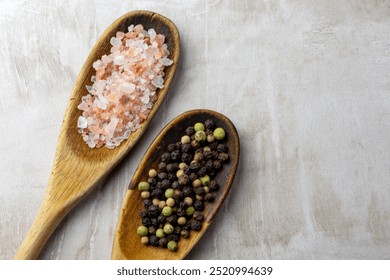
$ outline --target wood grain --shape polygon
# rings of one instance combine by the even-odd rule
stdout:
[[[129,188],[124,200],[115,235],[112,255],[112,259],[184,259],[192,249],[206,232],[208,228],[229,192],[232,185],[238,167],[240,146],[239,137],[236,129],[234,125],[226,116],[214,111],[202,109],[197,109],[182,113],[170,122],[158,135],[147,150],[138,167],[130,183]],[[160,162],[161,154],[167,151],[167,146],[171,143],[176,143],[185,133],[186,128],[193,125],[198,122],[204,123],[208,119],[213,120],[217,127],[221,127],[225,129],[226,133],[226,143],[229,153],[229,161],[223,165],[223,169],[217,173],[215,179],[220,188],[213,203],[207,203],[203,212],[205,218],[200,232],[192,231],[188,239],[182,238],[179,243],[178,251],[174,252],[170,251],[165,248],[159,248],[142,245],[139,237],[136,233],[140,222],[139,214],[143,207],[143,203],[136,185],[141,181],[147,181],[147,171],[153,168],[158,170],[158,163]]]
[[[14,259],[32,259],[36,258],[56,227],[75,205],[87,196],[123,158],[141,137],[153,117],[162,103],[167,93],[174,76],[180,53],[180,41],[178,31],[173,23],[163,16],[147,11],[134,11],[124,15],[111,24],[96,43],[82,68],[70,98],[58,142],[54,163],[45,197],[38,214],[30,230],[17,253]],[[95,72],[91,64],[104,54],[108,54],[111,46],[109,42],[111,37],[115,36],[117,31],[126,31],[131,24],[142,24],[146,30],[154,28],[158,34],[165,34],[166,42],[171,53],[170,57],[173,61],[172,65],[165,70],[164,88],[157,91],[158,97],[153,106],[147,119],[142,123],[140,128],[134,132],[118,147],[112,150],[107,148],[91,149],[86,145],[77,130],[77,122],[80,112],[77,108],[82,96],[86,94],[85,86],[90,82],[90,78]]]

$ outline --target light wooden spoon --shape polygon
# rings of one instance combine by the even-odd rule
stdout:
[[[162,130],[149,147],[139,165],[130,183],[129,188],[126,194],[119,218],[113,245],[112,259],[183,259],[190,251],[204,234],[221,206],[229,191],[231,186],[238,166],[240,146],[238,134],[232,122],[225,116],[219,113],[213,111],[200,109],[186,112],[182,114],[173,120]],[[215,179],[220,186],[220,190],[216,193],[216,198],[214,202],[205,204],[204,214],[205,218],[200,232],[191,231],[189,239],[181,238],[178,244],[178,249],[175,253],[164,248],[142,245],[137,234],[137,228],[141,223],[139,215],[141,209],[143,209],[143,199],[141,199],[137,186],[140,181],[146,181],[148,177],[148,171],[152,168],[157,168],[161,153],[167,149],[167,145],[179,141],[186,128],[193,125],[198,122],[203,122],[208,119],[212,119],[216,125],[225,129],[227,138],[226,142],[228,149],[230,158],[229,162],[224,164],[222,170],[217,173]]]
[[[170,20],[158,14],[147,11],[134,11],[124,15],[111,24],[98,40],[89,55],[77,79],[66,111],[59,138],[53,166],[47,190],[42,204],[34,222],[17,253],[14,259],[32,259],[37,258],[46,242],[59,224],[75,205],[88,195],[109,173],[124,157],[140,138],[147,128],[151,120],[162,103],[172,82],[179,58],[180,50],[180,42],[178,30]],[[169,58],[173,60],[173,64],[165,69],[164,88],[157,92],[158,97],[147,119],[142,123],[141,128],[136,131],[118,147],[112,150],[106,148],[92,149],[88,147],[77,130],[77,120],[81,112],[77,108],[82,96],[88,93],[84,87],[91,84],[90,79],[95,72],[91,65],[104,54],[109,54],[111,46],[110,39],[119,31],[127,32],[127,28],[132,24],[142,24],[146,30],[154,28],[156,32],[165,35],[170,54]]]

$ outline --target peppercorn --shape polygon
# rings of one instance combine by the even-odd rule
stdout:
[[[200,145],[199,142],[194,139],[191,141],[191,146],[195,149],[199,148]]]
[[[165,223],[166,219],[167,218],[163,215],[161,214],[157,217],[157,221],[160,225],[161,224]]]
[[[194,160],[190,162],[189,168],[192,170],[198,170],[200,168],[201,164],[197,161]]]
[[[155,232],[156,236],[159,238],[161,238],[165,236],[165,234],[163,230],[164,229],[157,229]]]
[[[156,217],[160,214],[160,210],[157,206],[153,205],[151,205],[148,207],[148,211],[147,209],[149,217]]]
[[[179,159],[181,155],[181,152],[179,150],[175,150],[171,152],[170,157],[171,155],[171,160],[175,161]]]
[[[168,152],[172,152],[175,148],[175,144],[172,143],[168,145],[167,148]]]
[[[169,241],[167,245],[167,248],[172,251],[176,251],[177,249],[177,243],[174,241]]]
[[[192,220],[191,223],[191,229],[195,230],[196,231],[200,231],[202,225],[200,224],[202,223],[196,220]]]
[[[166,205],[170,207],[173,207],[175,204],[175,200],[172,198],[168,198],[166,201]]]
[[[208,185],[210,181],[210,177],[207,175],[203,175],[205,176],[200,177],[200,182],[201,180],[202,185]]]
[[[148,179],[148,183],[153,186],[155,186],[157,182],[156,178],[154,177],[149,177]]]
[[[189,183],[189,179],[188,175],[184,174],[182,175],[179,177],[178,176],[178,181],[180,185],[187,185]]]
[[[141,210],[139,214],[141,218],[144,218],[148,216],[147,211],[143,209],[144,210]]]
[[[172,214],[166,218],[166,222],[170,223],[171,224],[176,224],[177,222],[178,217],[177,216],[176,214]]]
[[[180,149],[181,145],[182,145],[180,141],[176,141],[178,142],[175,142],[175,149],[178,150]]]
[[[162,210],[162,214],[167,217],[168,215],[169,217],[172,213],[172,208],[168,206],[165,206]]]
[[[144,246],[145,245],[149,244],[149,237],[148,236],[145,236],[141,237],[141,242]]]
[[[167,223],[166,223],[163,228],[164,233],[167,234],[171,234],[174,230],[173,226],[171,224]]]
[[[148,228],[146,226],[142,225],[141,227],[140,225],[137,229],[137,234],[142,237],[142,236],[146,236],[148,233]]]
[[[193,204],[194,209],[198,211],[203,211],[204,209],[204,205],[202,201],[198,200],[196,200]]]
[[[190,231],[191,229],[191,222],[189,221],[188,220],[186,224],[182,226],[183,230]]]
[[[154,189],[151,194],[151,196],[156,198],[161,199],[162,193],[163,195],[163,190],[161,189]]]
[[[167,179],[170,181],[172,181],[176,179],[176,174],[173,172],[169,172],[168,175]]]
[[[207,202],[213,202],[214,201],[214,197],[213,194],[209,193],[205,195],[204,200]]]
[[[188,136],[190,136],[194,134],[195,132],[195,131],[194,127],[190,126],[188,127],[187,127],[185,131]]]
[[[203,186],[204,191],[206,194],[210,192],[210,190],[208,186]]]
[[[190,197],[185,197],[184,199],[184,203],[185,207],[191,206],[193,202],[193,199]]]
[[[210,170],[214,169],[213,162],[212,160],[207,160],[204,165],[207,171],[212,171]]]
[[[171,186],[172,188],[172,189],[176,190],[177,188],[178,190],[180,185],[178,181],[174,181]]]
[[[175,234],[179,235],[182,229],[181,226],[177,225],[179,226],[175,226],[174,229],[174,234]]]
[[[181,217],[179,217],[177,221],[177,222],[179,225],[183,225],[186,224],[187,221],[185,217],[183,216]]]
[[[202,221],[204,217],[201,211],[195,211],[193,215],[193,218],[196,220],[201,222]]]
[[[213,141],[215,142],[211,142],[209,145],[211,149],[211,150],[215,150],[217,146],[219,143],[218,141]]]
[[[192,149],[193,148],[191,144],[192,143],[185,143],[187,144],[183,144],[181,147],[181,151],[184,153],[189,153]]]
[[[177,216],[180,217],[186,215],[186,213],[184,209],[182,208],[178,208],[176,212]]]
[[[166,205],[166,201],[162,200],[158,203],[160,204],[157,206],[161,209],[163,209]]]
[[[179,177],[184,174],[184,169],[183,171],[184,167],[183,166],[183,168],[178,170],[176,173],[176,177]]]
[[[218,144],[217,148],[216,148],[219,153],[224,152],[228,151],[227,150],[227,146],[224,144]]]
[[[181,159],[182,161],[187,163],[190,162],[191,162],[192,158],[191,154],[187,153],[183,153],[181,157]]]
[[[177,241],[175,242],[179,241],[180,237],[180,235],[178,234],[171,234],[168,236],[168,240],[173,241]]]
[[[184,238],[188,238],[189,237],[189,233],[188,230],[182,230],[181,232],[181,236]]]
[[[222,166],[221,161],[217,160],[214,160],[213,163],[213,167],[215,170],[219,170]]]
[[[204,152],[203,150],[203,155],[205,159],[211,159],[213,156],[213,152],[210,150],[205,150]]]
[[[169,188],[170,184],[169,180],[167,179],[163,179],[165,180],[161,181],[161,188],[165,190]]]
[[[165,152],[167,153],[163,153],[161,156],[161,161],[167,163],[168,163],[172,160],[171,155],[171,153]]]
[[[168,165],[164,162],[160,162],[158,165],[158,169],[162,172],[165,172],[166,170],[166,166]]]
[[[191,140],[190,137],[191,136],[185,135],[181,137],[181,142],[182,144],[186,144],[190,143]]]
[[[167,172],[175,172],[176,170],[176,165],[174,163],[171,163],[167,164],[166,168]]]
[[[147,182],[143,181],[138,184],[138,189],[141,191],[148,191],[150,187],[150,184]]]
[[[202,184],[200,179],[197,179],[192,182],[192,185],[195,189],[195,193],[196,191],[196,189],[202,185]]]
[[[215,126],[215,124],[213,120],[209,119],[207,119],[204,123],[204,127],[207,129],[213,130]]]
[[[173,196],[171,197],[177,201],[181,201],[183,198],[183,192],[179,190],[175,190]]]
[[[203,123],[199,122],[195,124],[194,127],[195,132],[200,131],[204,131],[205,127]]]
[[[149,237],[149,241],[150,245],[157,247],[159,246],[159,239],[156,235],[152,235]]]
[[[215,138],[215,139],[220,140],[224,139],[226,134],[225,133],[224,129],[219,127],[215,129],[213,133],[213,134]]]
[[[211,143],[215,141],[215,138],[213,134],[207,134],[207,135],[206,139],[208,143]]]
[[[174,194],[174,190],[172,188],[168,188],[165,192],[165,197],[168,198],[172,198],[173,194]]]
[[[227,153],[219,153],[218,158],[221,162],[226,162],[229,158],[229,157]]]
[[[156,232],[156,227],[154,226],[149,226],[148,229],[149,234],[155,234]]]
[[[159,241],[159,246],[162,247],[166,247],[167,246],[167,242],[168,242],[166,238],[164,237],[162,238],[160,238]]]
[[[198,142],[203,142],[206,140],[206,136],[207,137],[205,132],[203,131],[197,131],[195,134],[195,140]]]
[[[205,195],[205,190],[201,187],[196,187],[198,188],[194,188],[194,192],[198,195],[202,196]]]
[[[144,198],[145,199],[150,197],[150,192],[148,191],[142,191],[141,194],[141,198]]]
[[[187,166],[189,165],[185,166],[183,170],[184,174],[189,175],[191,171],[189,166]]]
[[[186,210],[186,214],[189,216],[190,216],[195,212],[195,208],[193,206],[189,206]]]
[[[198,176],[204,176],[205,175],[207,171],[205,167],[202,166],[198,171],[198,173],[197,171]]]
[[[195,195],[196,200],[202,201],[203,200],[203,196],[197,194],[196,197]]]
[[[191,197],[194,193],[192,187],[186,186],[183,188],[183,195],[187,197]]]
[[[220,188],[219,187],[215,180],[211,180],[208,185],[208,186],[211,192],[212,191],[216,191]]]
[[[145,199],[143,203],[144,203],[144,206],[146,210],[151,204],[152,206],[152,200],[150,199]]]
[[[189,177],[190,181],[193,181],[197,179],[197,177],[196,173],[193,172],[189,174]]]

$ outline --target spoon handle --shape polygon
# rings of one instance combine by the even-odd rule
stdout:
[[[52,207],[54,205],[45,199],[41,206],[37,215],[27,235],[23,241],[19,249],[14,258],[16,260],[29,260],[36,259],[39,255],[44,246],[58,225],[63,219],[67,215],[68,211],[64,208]]]

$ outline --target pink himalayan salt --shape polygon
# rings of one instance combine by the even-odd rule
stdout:
[[[105,146],[112,149],[119,146],[121,142],[129,137],[131,133],[139,128],[142,121],[146,119],[157,97],[156,92],[157,88],[163,88],[164,67],[170,65],[174,62],[168,58],[169,52],[166,44],[164,35],[156,33],[153,29],[145,30],[142,25],[130,25],[127,33],[119,32],[110,41],[112,46],[110,55],[104,55],[92,64],[97,74],[91,77],[92,86],[86,85],[89,94],[83,96],[78,108],[82,113],[78,120],[78,130],[90,148]]]

